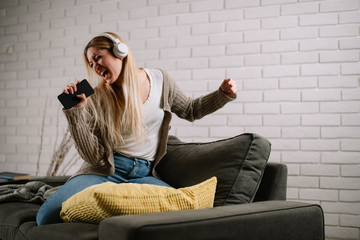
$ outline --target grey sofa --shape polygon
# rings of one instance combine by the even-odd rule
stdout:
[[[200,182],[214,175],[219,179],[213,208],[197,210],[191,210],[145,214],[141,215],[115,216],[104,220],[99,224],[75,223],[63,223],[46,225],[38,227],[35,221],[35,216],[41,204],[36,204],[20,202],[6,202],[0,204],[0,240],[21,239],[45,239],[58,240],[71,239],[78,240],[103,239],[170,240],[183,239],[196,240],[204,239],[249,240],[257,239],[298,240],[324,240],[324,224],[323,211],[319,205],[296,202],[286,201],[286,192],[287,170],[286,165],[278,163],[266,163],[270,153],[270,143],[264,138],[255,134],[242,134],[233,138],[207,143],[184,143],[174,137],[169,137],[168,152],[157,169],[161,177],[175,187],[189,186]],[[47,183],[54,186],[63,184],[66,178],[58,177],[42,179]]]

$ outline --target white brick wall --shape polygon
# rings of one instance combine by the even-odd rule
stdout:
[[[91,37],[103,31],[113,31],[119,33],[128,43],[135,55],[139,66],[165,68],[190,96],[197,96],[216,89],[224,78],[231,77],[237,81],[239,89],[238,99],[212,115],[193,123],[185,122],[175,117],[171,132],[186,141],[207,141],[228,137],[245,132],[256,132],[268,138],[274,144],[270,161],[286,163],[289,168],[288,199],[319,203],[324,207],[327,239],[360,239],[360,87],[360,44],[359,31],[360,23],[359,0],[203,0],[106,0],[31,0],[0,0],[0,171],[15,171],[35,173],[40,144],[41,124],[47,95],[49,99],[45,121],[40,174],[45,174],[56,142],[66,127],[66,122],[61,112],[56,96],[67,83],[86,77],[81,54],[84,46]]]

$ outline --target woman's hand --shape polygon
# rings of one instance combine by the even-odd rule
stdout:
[[[228,78],[223,81],[220,87],[221,90],[229,97],[233,97],[237,92],[238,91],[237,86],[235,81],[230,78]]]
[[[72,108],[86,107],[85,106],[87,105],[87,101],[86,97],[84,93],[77,95],[78,99],[79,97],[81,101]],[[77,89],[76,84],[72,83],[71,83],[62,91],[66,94],[72,94],[77,91]],[[79,81],[77,81],[77,84],[81,82]]]

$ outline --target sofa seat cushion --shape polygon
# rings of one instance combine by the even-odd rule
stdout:
[[[98,225],[82,223],[66,224],[61,223],[57,224],[50,224],[39,227],[36,224],[36,215],[41,204],[18,202],[7,202],[5,203],[1,203],[0,208],[0,239],[21,239],[36,240],[40,239],[63,240],[93,240],[98,239]]]
[[[60,213],[61,218],[66,222],[80,222],[97,223],[108,217],[120,215],[125,215],[140,214],[158,212],[209,208],[213,206],[216,186],[216,177],[213,177],[201,183],[187,188],[176,189],[168,187],[147,184],[125,183],[119,184],[108,182],[91,186],[76,194],[62,204],[62,209]]]
[[[156,170],[162,180],[177,188],[189,186],[199,183],[212,176],[216,176],[218,181],[215,198],[214,206],[218,206],[252,202],[259,186],[266,164],[270,154],[271,145],[268,140],[256,134],[246,133],[231,138],[205,143],[185,143],[174,137],[169,138],[167,149],[167,153],[156,167]]]

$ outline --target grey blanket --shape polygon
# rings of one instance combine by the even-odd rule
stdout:
[[[42,203],[53,193],[59,188],[57,186],[56,188],[39,181],[31,181],[25,184],[16,184],[0,185],[0,202],[11,202],[18,201],[32,203]]]

